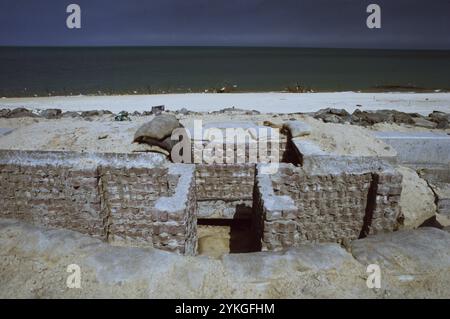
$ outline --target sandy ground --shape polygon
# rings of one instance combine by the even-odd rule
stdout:
[[[151,120],[154,116],[132,117],[132,121],[116,122],[110,114],[102,117],[97,117],[90,121],[81,118],[71,119],[66,118],[54,120],[22,118],[16,119],[0,119],[0,127],[7,128],[14,128],[15,130],[8,134],[0,137],[0,149],[42,150],[55,151],[99,152],[128,153],[150,150],[147,145],[132,143],[134,134],[141,125]],[[304,115],[279,115],[273,116],[265,114],[250,115],[230,113],[232,114],[223,114],[179,115],[180,121],[186,127],[190,127],[195,119],[201,119],[203,124],[214,123],[222,123],[238,121],[262,126],[264,121],[269,120],[279,125],[285,121],[295,119],[308,123],[311,127],[311,134],[305,138],[316,142],[325,150],[339,155],[384,156],[396,155],[394,151],[388,146],[371,135],[371,130],[354,125],[325,123]]]
[[[300,138],[310,140],[316,144],[319,145],[322,150],[332,154],[341,155],[366,156],[396,156],[396,151],[391,147],[385,143],[373,137],[372,130],[364,127],[354,125],[344,124],[325,123],[319,120],[306,116],[301,119],[312,127],[310,135]]]
[[[197,225],[198,243],[198,254],[218,258],[230,252],[230,226],[219,226],[201,225]]]
[[[283,93],[274,92],[270,93],[248,93],[214,94],[206,93],[147,95],[101,96],[44,97],[32,98],[0,98],[0,108],[7,108],[24,107],[34,109],[59,108],[69,111],[77,111],[99,109],[107,109],[117,113],[123,110],[132,111],[141,111],[150,110],[151,106],[164,105],[170,110],[175,110],[183,108],[200,112],[218,110],[228,107],[233,107],[251,110],[253,109],[267,113],[275,112],[280,113],[311,112],[328,107],[343,108],[352,113],[357,107],[363,110],[390,109],[408,112],[415,112],[426,115],[435,110],[439,111],[450,112],[450,93],[365,93],[347,92],[325,93]]]
[[[0,119],[0,127],[16,128],[15,130],[7,135],[0,137],[0,149],[46,150],[104,152],[118,152],[129,153],[146,149],[146,145],[142,144],[132,144],[134,134],[138,127],[145,122],[146,119],[123,122],[115,122],[109,115],[92,121],[88,121],[83,119],[60,119],[56,120],[34,119]]]
[[[42,150],[57,151],[104,152],[130,153],[135,152],[149,151],[150,147],[144,144],[132,143],[134,134],[141,125],[151,120],[154,116],[133,116],[131,121],[116,122],[111,114],[100,117],[94,117],[89,120],[81,118],[66,118],[54,120],[48,120],[40,118],[24,118],[10,119],[0,118],[0,127],[15,129],[10,133],[0,137],[0,149]],[[288,120],[301,120],[311,125],[311,135],[302,138],[311,140],[319,145],[324,150],[338,155],[373,156],[390,156],[395,155],[395,151],[385,144],[372,136],[373,130],[394,131],[433,131],[424,129],[392,124],[377,125],[372,128],[366,128],[354,125],[326,123],[306,115],[294,114],[270,115],[266,114],[246,115],[242,113],[204,113],[189,115],[178,115],[181,123],[187,127],[191,127],[194,120],[202,120],[204,124],[212,123],[241,122],[261,125],[268,120],[279,125]]]
[[[245,254],[225,254],[220,258],[212,258],[205,256],[188,257],[157,250],[112,246],[90,237],[69,230],[48,230],[9,220],[0,219],[0,298],[450,298],[450,233],[431,228],[380,235],[352,242],[350,252],[335,244],[311,244],[281,252],[265,252]],[[367,275],[366,268],[368,264],[379,264],[381,269],[381,289],[371,289],[366,286]],[[80,288],[69,288],[66,283],[70,274],[66,269],[74,263],[80,267]]]

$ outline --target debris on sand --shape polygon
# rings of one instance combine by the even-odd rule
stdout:
[[[40,116],[47,119],[59,119],[62,115],[62,110],[60,109],[47,109],[40,112]]]
[[[125,111],[121,111],[120,113],[119,111],[119,114],[115,116],[114,120],[117,121],[131,121],[131,118],[129,117],[129,113]]]

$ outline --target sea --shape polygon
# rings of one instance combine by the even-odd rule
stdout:
[[[295,92],[374,91],[450,91],[450,51],[427,51],[344,49],[276,48],[246,47],[0,47],[0,97],[68,95],[147,94],[200,92],[258,92],[281,91]]]

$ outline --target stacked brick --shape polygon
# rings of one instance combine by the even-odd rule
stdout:
[[[166,213],[158,217],[158,212],[154,208],[154,203],[160,196],[169,196],[169,189],[167,181],[167,168],[132,168],[104,166],[99,168],[102,187],[102,194],[109,210],[108,226],[108,235],[109,241],[118,244],[138,246],[153,246],[153,221],[158,220],[163,220],[167,221],[168,217]]]
[[[220,165],[218,164],[214,165],[198,164],[197,163],[195,172],[196,178],[196,185],[197,199],[201,201],[210,200],[220,200],[231,201],[252,199],[255,174],[255,164],[232,164],[228,165],[224,164]]]
[[[398,229],[399,223],[399,219],[401,219],[401,212],[399,204],[402,188],[402,175],[398,172],[394,170],[388,170],[374,174],[374,180],[377,182],[375,187],[376,191],[375,204],[372,213],[371,222],[369,228],[369,234],[376,234],[382,232],[391,232]]]
[[[295,206],[293,200],[287,196],[279,196],[274,194],[271,181],[269,175],[259,175],[256,180],[253,207],[254,211],[252,223],[257,238],[261,238],[261,250],[280,250],[286,247],[295,246],[298,241],[298,226],[295,217],[299,216],[299,212]]]
[[[255,140],[249,140],[238,142],[237,139],[223,142],[197,141],[191,143],[191,161],[196,164],[205,164],[209,165],[216,164],[252,164],[272,162],[282,162],[286,154],[288,146],[288,141],[286,135],[280,134],[276,142],[270,140],[270,135],[268,136],[268,140],[259,142]]]
[[[0,213],[3,217],[20,219],[41,226],[55,228],[65,228],[84,233],[104,239],[106,235],[104,221],[106,217],[100,208],[101,206],[98,188],[97,170],[93,168],[89,169],[74,169],[66,167],[48,165],[44,166],[25,166],[10,164],[0,164],[0,171],[1,180],[0,187]]]
[[[137,164],[136,168],[130,161],[144,158],[134,158],[128,154],[125,159],[118,156],[94,154],[85,164],[79,164],[87,159],[81,157],[77,163],[77,154],[64,152],[50,152],[46,154],[29,152],[0,151],[0,217],[20,219],[36,225],[52,228],[66,228],[97,237],[107,241],[136,246],[151,246],[180,253],[195,254],[196,250],[195,183],[192,165],[186,165],[180,174],[171,174],[170,166],[157,166]],[[156,207],[160,200],[177,201],[176,210],[172,210],[170,205],[163,205],[163,209]],[[183,188],[179,185],[182,179]],[[67,162],[63,158],[71,158]]]
[[[162,197],[157,200],[152,217],[153,241],[154,246],[161,249],[176,252],[187,255],[195,255],[197,250],[197,229],[196,206],[196,199],[194,174],[194,170],[192,166],[181,165],[183,166],[173,166],[168,175],[170,181],[176,179],[176,192],[168,197]]]
[[[180,234],[183,236],[180,241],[184,240],[184,251],[181,252],[187,255],[195,255],[197,252],[198,241],[197,230],[197,214],[196,216],[197,208],[197,203],[195,185],[195,180],[191,178],[191,182],[189,186],[187,205],[185,210],[183,212],[183,220],[185,233]]]
[[[340,171],[307,172],[302,168],[282,163],[279,172],[273,175],[257,175],[257,184],[255,190],[255,216],[260,215],[261,219],[259,223],[263,250],[277,250],[309,242],[333,242],[344,243],[358,238],[365,235],[365,229],[369,229],[371,233],[395,230],[398,226],[400,213],[399,200],[401,189],[401,175],[394,170],[389,169],[374,173],[370,171],[362,170],[350,172]]]

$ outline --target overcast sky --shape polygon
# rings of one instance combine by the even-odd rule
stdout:
[[[274,46],[325,47],[428,49],[450,49],[450,0],[232,0],[38,0],[0,0],[0,45],[50,45],[55,46],[78,45],[181,45]],[[378,3],[382,9],[382,29],[368,29],[366,25],[366,6],[371,3]],[[66,7],[71,3],[80,4],[82,12],[82,28],[78,30],[66,28]]]

